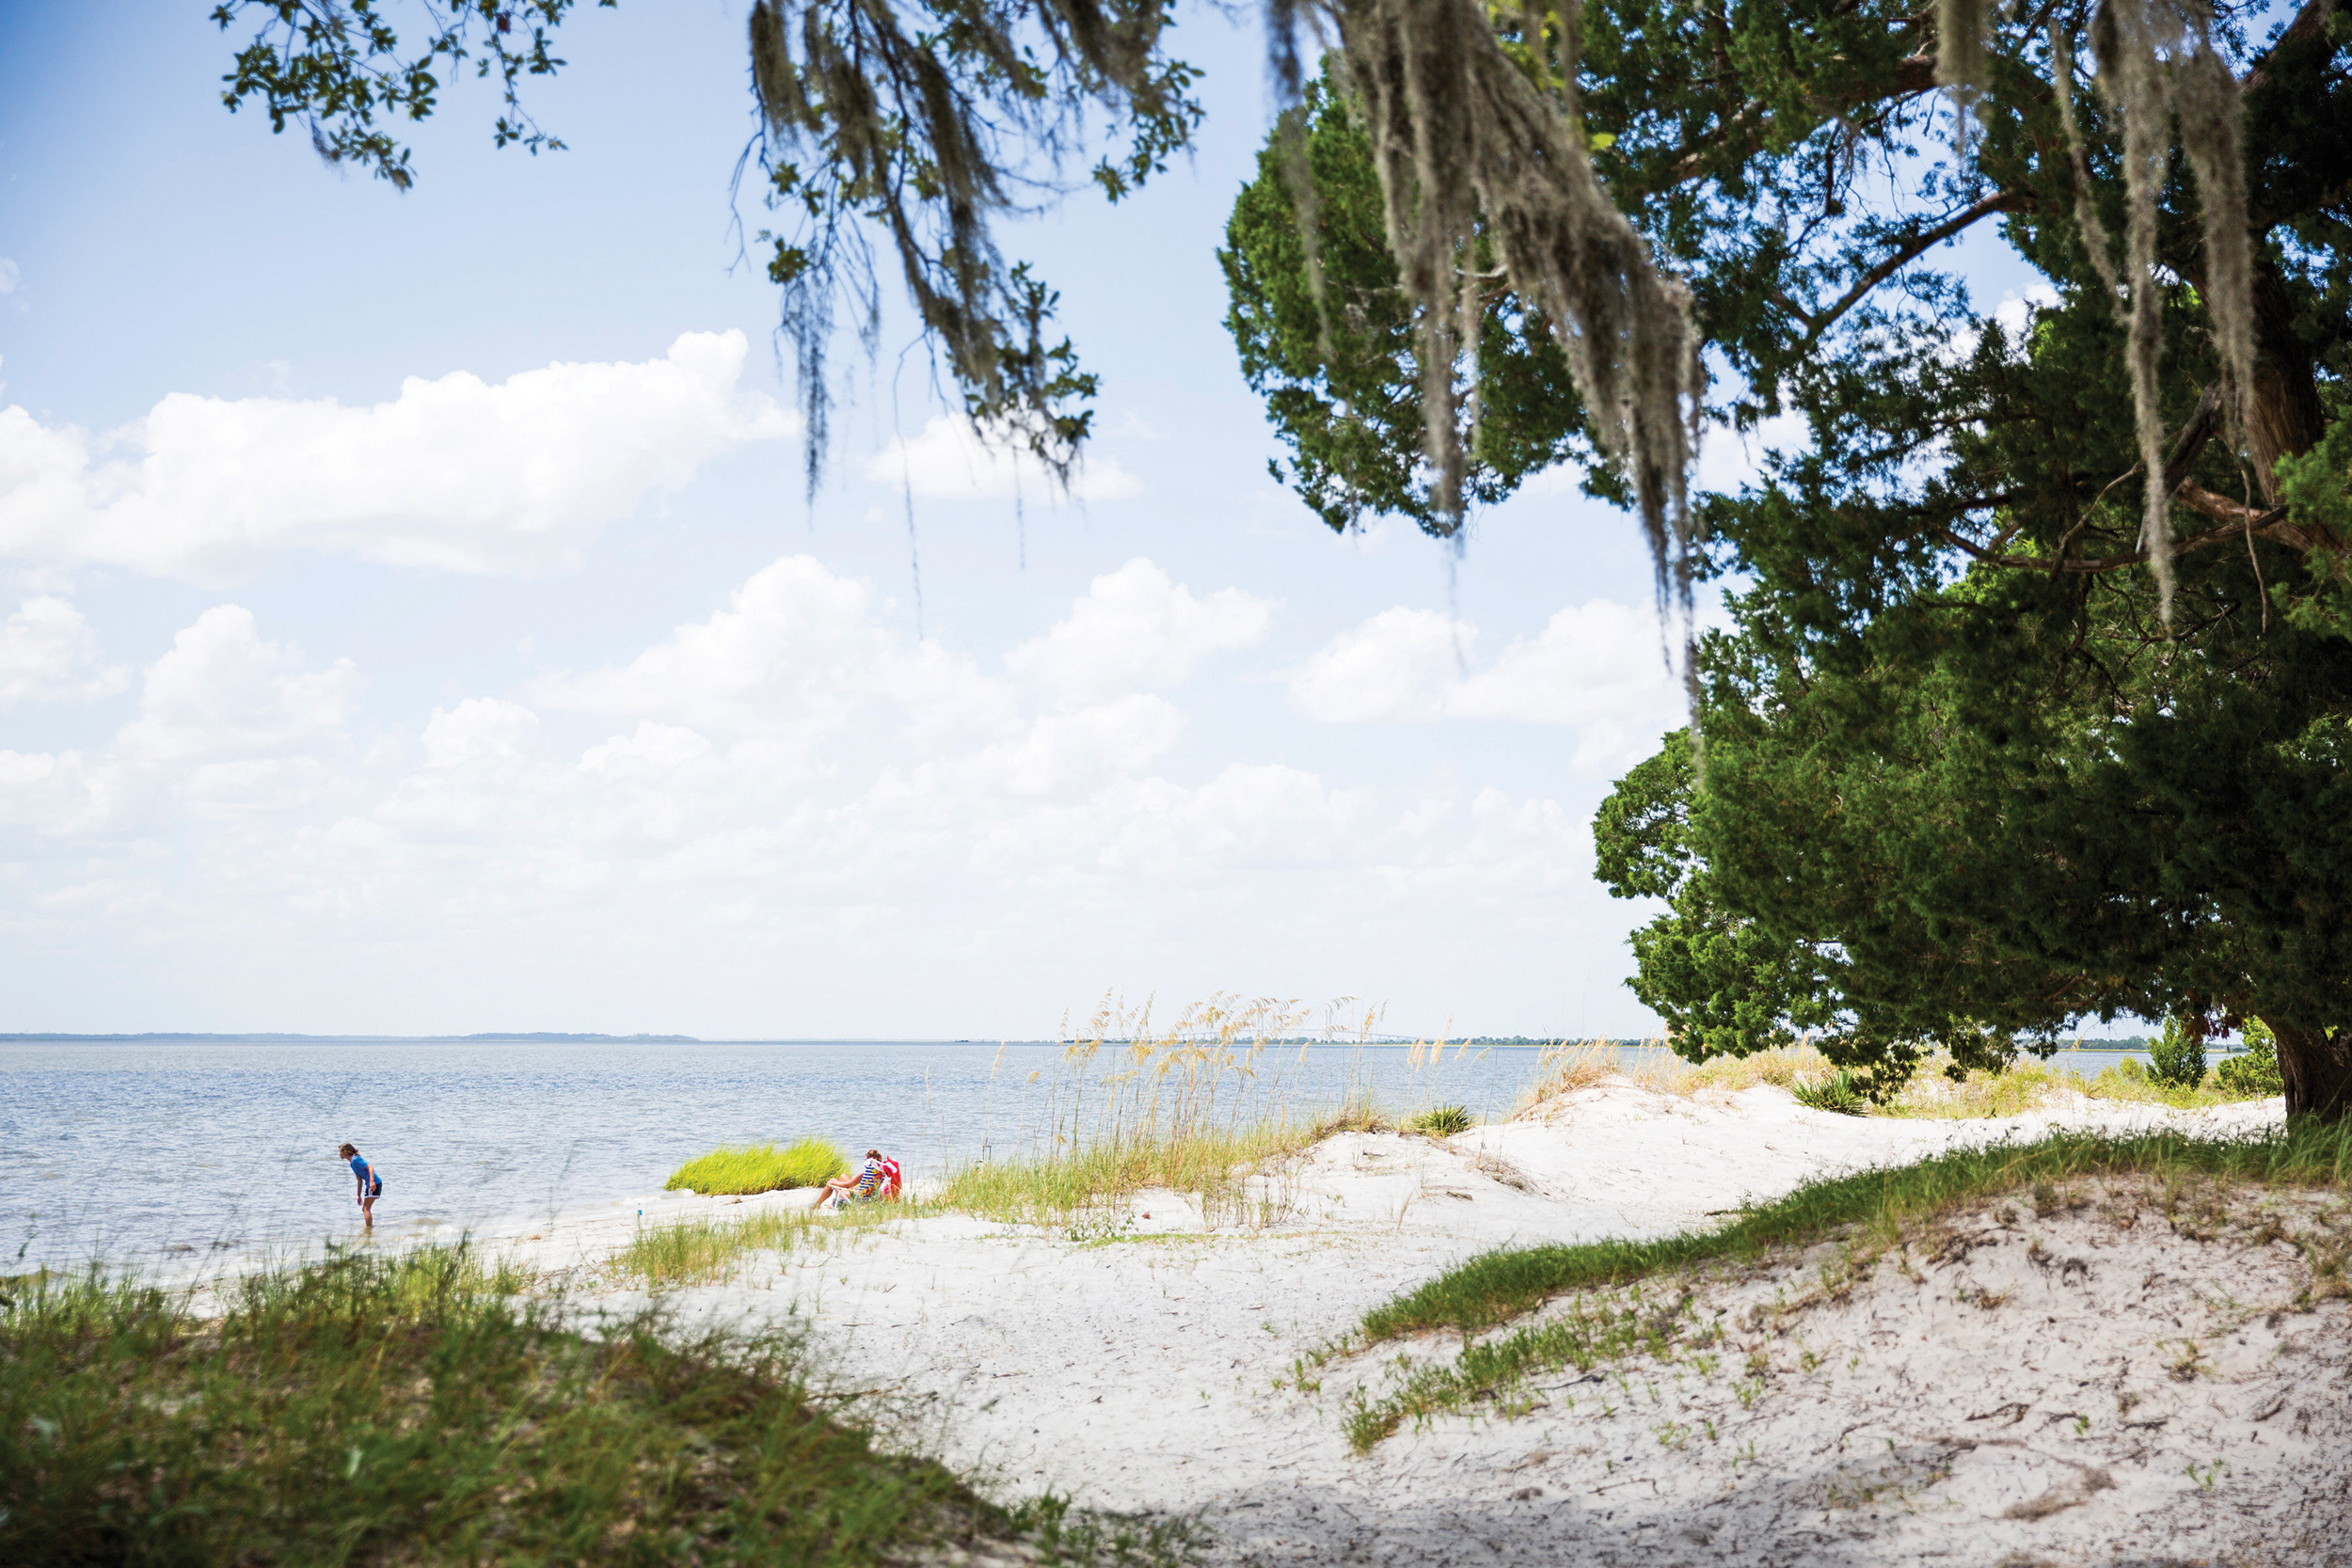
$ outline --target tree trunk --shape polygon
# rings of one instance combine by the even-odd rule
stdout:
[[[2262,1021],[2272,1029],[2284,1087],[2286,1114],[2291,1118],[2307,1116],[2328,1121],[2342,1120],[2352,1114],[2352,1030],[2330,1030],[2294,1026],[2266,1017]]]
[[[2304,453],[2326,435],[2326,409],[2317,388],[2312,350],[2296,330],[2295,304],[2276,268],[2265,261],[2257,264],[2252,283],[2256,333],[2256,353],[2246,433],[2257,484],[2265,506],[2278,507],[2280,499],[2275,469],[2278,457]]]

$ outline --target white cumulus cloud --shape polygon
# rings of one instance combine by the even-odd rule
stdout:
[[[97,562],[206,582],[231,578],[277,550],[311,550],[393,564],[471,573],[538,572],[574,561],[590,536],[657,492],[678,489],[707,461],[740,444],[789,435],[794,420],[764,394],[739,387],[748,346],[740,332],[681,335],[663,358],[638,363],[557,363],[490,384],[468,372],[405,380],[393,402],[349,408],[333,400],[220,399],[175,392],[129,428],[102,438],[73,426],[48,426],[18,405],[0,409],[0,555],[39,562]]]
[[[250,611],[235,604],[214,607],[175,636],[173,647],[145,670],[140,713],[119,736],[118,751],[139,761],[214,764],[305,757],[343,743],[358,697],[358,673],[348,658],[314,669],[296,646],[262,639]]]
[[[1219,712],[1183,706],[1170,672],[1259,639],[1270,612],[1263,602],[1178,584],[1147,561],[1106,574],[1061,611],[1040,610],[1017,670],[990,674],[973,653],[916,640],[864,584],[797,556],[763,567],[703,617],[649,639],[609,667],[362,717],[360,672],[292,644],[235,604],[209,609],[145,666],[135,715],[110,742],[54,753],[0,751],[0,930],[112,953],[135,930],[143,965],[184,961],[190,974],[269,973],[329,1010],[346,991],[460,994],[461,1011],[519,994],[535,1006],[626,1007],[665,1028],[723,1015],[758,1029],[837,1027],[898,1007],[936,1008],[933,1031],[977,1004],[1020,1018],[1116,982],[1205,990],[1332,976],[1334,992],[1428,964],[1446,987],[1490,996],[1613,918],[1590,884],[1586,806],[1464,783],[1394,785],[1281,738],[1281,756],[1218,733]],[[1398,611],[1357,631],[1356,652],[1376,654],[1382,629],[1412,657],[1362,662],[1405,671],[1391,714],[1438,718],[1493,711],[1549,725],[1607,710],[1618,698],[1562,699],[1547,683],[1622,641],[1629,659],[1656,656],[1648,621],[1586,608],[1458,673],[1444,623]],[[1105,666],[1081,680],[1056,673],[1073,659]]]
[[[1150,560],[1138,558],[1093,580],[1087,594],[1073,603],[1071,613],[1041,637],[1016,646],[1006,657],[1012,673],[1034,679],[1068,700],[1094,700],[1114,692],[1168,689],[1182,682],[1211,654],[1250,646],[1264,637],[1274,603],[1232,587],[1199,597]]]
[[[52,594],[26,598],[0,627],[0,711],[22,702],[87,700],[118,692],[128,685],[128,671],[101,664],[97,638],[75,606]]]
[[[1681,721],[1684,701],[1680,679],[1669,663],[1655,611],[1597,598],[1555,613],[1536,637],[1516,639],[1487,661],[1477,659],[1479,631],[1431,610],[1395,607],[1330,640],[1292,679],[1290,695],[1297,710],[1322,722],[1345,723],[1490,720],[1574,729],[1579,740],[1570,764],[1580,772],[1609,771],[1645,753],[1659,735]]]
[[[971,660],[930,642],[913,643],[875,621],[871,594],[861,582],[836,576],[811,557],[784,557],[755,575],[707,619],[684,626],[620,668],[548,678],[534,688],[533,697],[547,707],[657,720],[737,732],[819,735],[837,729],[867,702],[895,703],[917,728],[985,725],[1003,718],[1009,699],[999,684],[980,675]]]
[[[927,499],[1025,499],[1044,504],[1057,500],[1064,494],[1042,466],[1017,443],[984,439],[966,420],[946,416],[932,416],[918,436],[898,437],[865,463],[867,478],[895,488],[902,485]],[[1119,499],[1141,493],[1141,483],[1108,454],[1090,454],[1071,478],[1067,494],[1084,501]]]

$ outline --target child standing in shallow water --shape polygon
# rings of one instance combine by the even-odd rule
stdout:
[[[358,1182],[358,1202],[361,1212],[364,1227],[373,1230],[373,1203],[381,1193],[383,1185],[381,1178],[353,1146],[346,1142],[340,1146],[338,1153],[348,1162]]]

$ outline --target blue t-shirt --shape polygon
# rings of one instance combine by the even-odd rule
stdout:
[[[355,1176],[363,1181],[369,1180],[372,1172],[368,1163],[363,1156],[355,1153],[349,1163]]]

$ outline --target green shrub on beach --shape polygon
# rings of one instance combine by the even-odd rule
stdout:
[[[2246,1050],[2224,1060],[2214,1069],[2215,1087],[2229,1097],[2242,1099],[2265,1098],[2283,1094],[2283,1077],[2277,1058],[2275,1039],[2268,1028],[2257,1020],[2247,1020],[2240,1033]]]
[[[1407,1125],[1409,1130],[1435,1138],[1450,1137],[1468,1131],[1476,1123],[1465,1105],[1454,1104],[1432,1108],[1412,1118]]]
[[[799,1341],[787,1334],[688,1329],[654,1310],[600,1320],[592,1335],[574,1330],[561,1302],[508,1293],[505,1281],[462,1246],[382,1258],[362,1254],[247,1278],[225,1289],[217,1315],[198,1316],[183,1296],[98,1274],[22,1284],[0,1317],[0,1562],[548,1562],[862,1565],[957,1558],[977,1544],[1038,1532],[1037,1522],[995,1508],[938,1465],[888,1452],[806,1387]]]
[[[2150,1047],[2152,1075],[2159,1082],[2179,1088],[2195,1089],[2202,1084],[2206,1075],[2206,1055],[2202,1033],[2193,1033],[2178,1016],[2166,1019],[2162,1034]]]
[[[1820,1079],[1800,1081],[1791,1086],[1790,1095],[1800,1104],[1819,1111],[1860,1117],[1868,1113],[1869,1101],[1855,1075],[1841,1068]]]
[[[826,1141],[809,1136],[782,1148],[772,1143],[719,1149],[680,1165],[668,1179],[664,1190],[689,1190],[699,1195],[748,1195],[817,1186],[850,1168],[842,1152]]]

